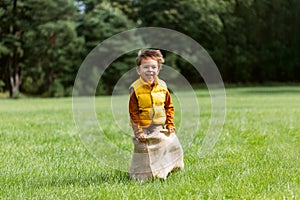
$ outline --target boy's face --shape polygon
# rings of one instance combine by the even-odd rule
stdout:
[[[150,58],[146,59],[144,59],[141,61],[141,65],[137,67],[137,73],[141,76],[144,81],[150,84],[152,84],[154,82],[155,78],[159,73],[160,69],[158,65],[157,61]]]

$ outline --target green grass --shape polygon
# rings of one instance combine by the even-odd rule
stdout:
[[[126,172],[118,171],[101,164],[100,160],[91,155],[79,138],[73,121],[72,104],[72,98],[48,99],[32,99],[0,100],[0,199],[7,199],[300,199],[300,91],[300,87],[250,87],[248,88],[231,88],[226,90],[227,96],[226,120],[221,134],[218,141],[211,152],[201,159],[197,156],[203,140],[203,135],[210,119],[210,99],[205,90],[197,91],[201,109],[201,128],[194,141],[190,147],[185,149],[185,170],[171,174],[166,181],[156,179],[145,183],[136,182],[129,179]],[[98,97],[96,101],[98,118],[106,122],[104,129],[105,134],[115,143],[129,151],[133,149],[129,136],[120,132],[117,127],[112,127],[110,106],[110,100],[106,97]],[[120,97],[120,103],[124,97]]]

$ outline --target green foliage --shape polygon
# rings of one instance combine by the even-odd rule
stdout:
[[[173,29],[190,36],[206,49],[217,65],[225,82],[230,83],[262,83],[271,81],[276,82],[299,82],[300,65],[299,16],[300,4],[298,0],[263,0],[259,1],[251,0],[193,0],[187,1],[177,0],[173,1],[145,0],[52,0],[26,0],[1,0],[0,5],[0,80],[5,83],[0,88],[5,91],[9,91],[11,96],[19,90],[24,93],[39,95],[52,96],[54,87],[59,85],[63,87],[65,91],[58,94],[68,95],[72,89],[76,74],[83,60],[98,44],[116,34],[135,27],[161,27]],[[98,94],[103,93],[110,94],[117,80],[132,67],[136,55],[133,53],[116,60],[105,73]],[[201,76],[197,75],[193,66],[183,59],[168,52],[164,52],[168,65],[180,70],[183,75],[192,83],[202,82]]]
[[[77,36],[75,24],[71,19],[76,13],[76,8],[72,1],[57,0],[53,1],[43,1],[31,0],[24,2],[19,0],[15,0],[14,3],[8,1],[5,8],[5,15],[3,15],[3,24],[1,33],[3,37],[1,48],[2,49],[0,58],[5,64],[1,66],[4,73],[3,79],[6,80],[6,85],[11,87],[9,79],[15,75],[10,72],[18,73],[24,81],[21,87],[22,92],[34,94],[45,94],[49,96],[49,89],[59,82],[66,90],[72,86],[78,64],[81,60],[80,55],[80,46],[84,42]],[[30,85],[31,81],[35,84]]]
[[[127,19],[127,16],[122,13],[118,8],[113,8],[108,2],[104,2],[99,4],[94,4],[93,9],[89,9],[85,12],[81,14],[78,20],[78,25],[77,30],[80,36],[83,36],[85,40],[85,46],[86,50],[84,55],[86,55],[101,42],[115,34],[133,27],[133,23]]]
[[[229,13],[221,9],[218,13],[223,25],[223,30],[224,42],[221,57],[217,57],[216,62],[220,67],[225,81],[230,82],[253,82],[276,81],[299,81],[298,77],[291,75],[296,73],[295,69],[300,67],[294,62],[297,56],[291,56],[290,51],[299,52],[299,37],[295,35],[299,33],[299,28],[291,28],[291,24],[297,23],[299,16],[295,11],[300,9],[298,1],[279,1],[266,1],[242,1],[226,2]],[[292,14],[294,17],[290,18]]]
[[[200,43],[210,54],[219,68],[225,82],[254,82],[277,81],[299,81],[299,79],[295,74],[300,70],[299,61],[299,40],[299,26],[295,25],[299,22],[299,14],[300,6],[299,1],[294,0],[290,1],[276,0],[278,1],[255,1],[251,0],[243,1],[209,1],[201,0],[168,2],[151,0],[152,1],[136,1],[136,7],[138,7],[139,18],[143,26],[159,26],[174,29],[184,33],[190,36]],[[194,69],[183,63],[177,67],[180,68],[183,74],[187,74]]]
[[[27,36],[28,38],[27,48],[29,52],[33,53],[33,56],[28,59],[26,63],[29,66],[37,66],[24,72],[25,76],[29,76],[37,81],[39,80],[43,80],[36,88],[36,93],[47,92],[49,88],[53,88],[53,84],[57,85],[58,81],[65,89],[72,87],[76,72],[79,68],[78,63],[81,61],[80,56],[83,40],[77,36],[74,23],[66,21],[60,21],[55,23],[49,22],[38,26],[37,28],[40,32],[28,32]]]
[[[132,28],[134,27],[134,23],[128,19],[126,15],[124,15],[122,11],[116,7],[112,7],[110,3],[106,2],[88,1],[88,9],[79,17],[77,30],[78,30],[79,35],[83,37],[85,41],[85,47],[83,57],[87,56],[96,46],[113,35]],[[133,55],[128,58],[125,56],[121,56],[121,58],[118,58],[104,73],[101,81],[96,92],[97,95],[102,94],[108,94],[112,92],[114,86],[123,73],[127,72],[133,66],[134,60]],[[102,54],[109,53],[110,50],[106,50],[109,52],[101,52]],[[89,90],[91,89],[86,88],[85,91]],[[98,57],[100,55],[93,55]],[[98,77],[94,77],[97,79]]]
[[[26,52],[31,54],[26,61],[26,66],[36,66],[26,71],[24,75],[25,77],[29,76],[34,80],[41,83],[34,88],[37,94],[43,94],[47,96],[58,95],[64,96],[65,92],[60,92],[65,88],[66,92],[72,86],[78,68],[78,64],[81,60],[80,55],[83,43],[83,39],[77,36],[76,27],[75,22],[70,20],[76,15],[76,9],[72,1],[67,2],[65,1],[51,1],[51,4],[35,3],[33,2],[35,12],[31,12],[32,20],[36,23],[33,29],[26,32],[25,36],[27,39],[25,44]],[[54,92],[56,86],[58,86],[57,90],[58,92]],[[42,9],[47,6],[50,9]]]

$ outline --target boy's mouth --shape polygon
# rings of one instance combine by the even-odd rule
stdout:
[[[146,73],[147,78],[148,77],[152,77],[156,75],[153,73]]]

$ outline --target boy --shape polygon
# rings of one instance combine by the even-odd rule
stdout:
[[[183,154],[181,146],[175,133],[174,114],[174,107],[166,83],[158,78],[158,75],[164,61],[162,54],[159,50],[140,50],[136,59],[137,73],[141,76],[135,82],[131,84],[130,89],[129,112],[131,125],[135,136],[133,140],[135,147],[129,172],[130,176],[135,179],[146,179],[150,177],[155,176],[162,178],[166,178],[167,174],[175,168],[183,168]],[[163,129],[165,125],[167,129]]]

